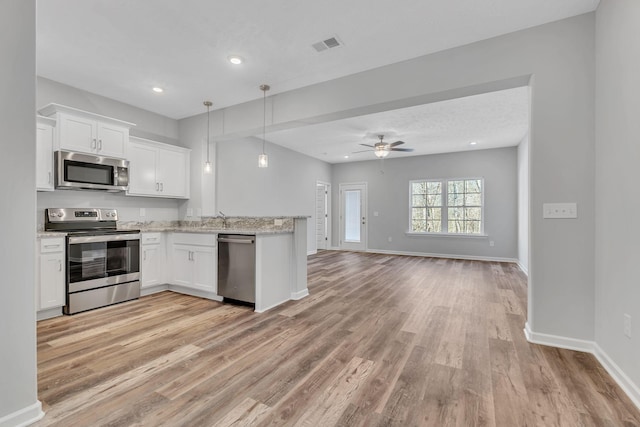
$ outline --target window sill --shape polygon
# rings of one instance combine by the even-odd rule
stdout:
[[[487,238],[490,236],[486,234],[466,234],[444,233],[438,233],[416,232],[405,232],[405,235],[409,237],[436,237],[459,238]]]

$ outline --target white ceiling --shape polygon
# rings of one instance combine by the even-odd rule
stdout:
[[[521,142],[529,127],[529,87],[511,89],[356,117],[275,132],[268,133],[266,140],[330,163],[347,162],[376,159],[372,152],[352,153],[368,149],[358,144],[372,144],[378,142],[377,135],[384,134],[384,142],[390,143],[399,140],[406,142],[398,148],[414,148],[413,153],[391,152],[388,158],[514,146]]]
[[[176,119],[203,113],[202,100],[213,100],[213,110],[261,98],[260,83],[270,84],[272,95],[499,35],[595,10],[600,0],[405,0],[401,2],[388,0],[272,0],[266,1],[164,0],[37,0],[37,71],[40,76]],[[267,140],[331,163],[364,160],[373,157],[371,153],[354,154],[347,160],[343,156],[357,150],[360,143],[374,143],[376,133],[388,134],[387,143],[400,139],[416,151],[412,155],[517,145],[528,128],[528,91],[521,88],[270,133]],[[344,46],[318,53],[310,45],[336,35]],[[227,56],[241,55],[246,60],[240,67],[229,64]],[[161,86],[166,90],[160,95],[151,91],[152,86]],[[474,147],[467,145],[472,139],[479,143]],[[392,153],[396,158],[408,154]]]

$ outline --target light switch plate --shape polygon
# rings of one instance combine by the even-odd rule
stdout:
[[[543,203],[543,218],[548,219],[568,219],[577,218],[577,203]]]
[[[274,225],[277,226],[282,226],[283,224],[283,220],[281,219],[274,219]]]
[[[146,215],[146,209],[144,208],[140,208],[139,212],[139,216],[141,217],[145,217]]]

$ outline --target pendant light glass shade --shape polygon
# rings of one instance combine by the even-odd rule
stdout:
[[[207,126],[206,149],[206,158],[204,166],[204,172],[208,174],[212,173],[212,167],[209,154],[210,154],[210,108],[212,105],[212,101],[204,101],[203,103],[207,108]]]
[[[263,92],[263,129],[262,148],[262,152],[258,158],[258,168],[268,168],[268,157],[265,151],[265,141],[266,141],[265,137],[266,131],[266,92],[270,89],[270,85],[264,84],[259,87]]]

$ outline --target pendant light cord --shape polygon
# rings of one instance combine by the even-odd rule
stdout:
[[[265,154],[265,147],[266,127],[266,90],[269,90],[265,88],[264,90],[263,88],[263,148],[262,153]]]

